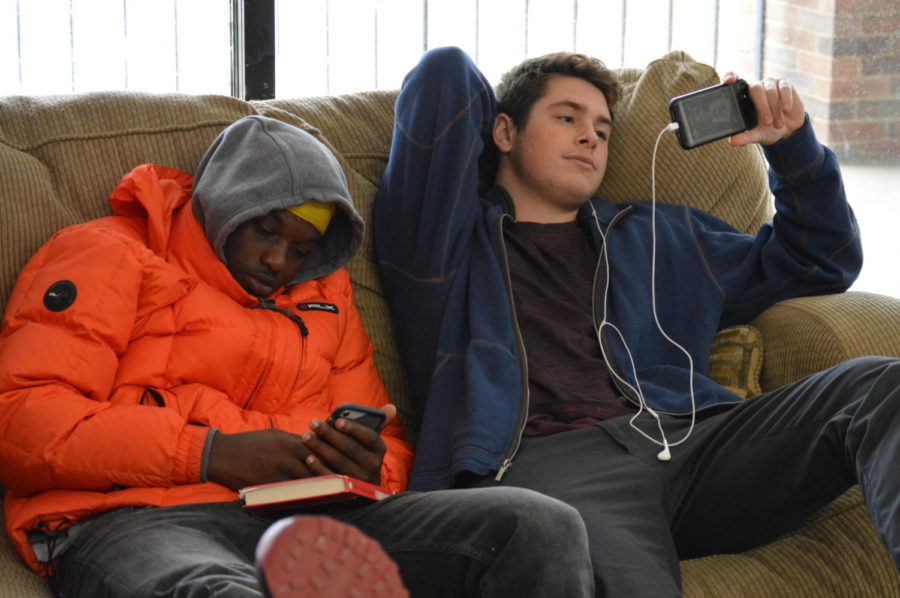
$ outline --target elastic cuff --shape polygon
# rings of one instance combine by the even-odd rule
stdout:
[[[213,440],[218,431],[217,429],[211,428],[208,433],[206,438],[201,457],[200,480],[202,482],[207,482],[207,471],[208,461],[212,446]]]

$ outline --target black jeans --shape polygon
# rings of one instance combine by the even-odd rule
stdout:
[[[678,559],[747,550],[796,527],[856,482],[860,483],[869,512],[896,565],[900,563],[900,360],[875,357],[853,360],[739,404],[720,414],[701,416],[687,442],[671,448],[671,462],[658,460],[659,447],[638,434],[629,425],[630,416],[607,421],[596,427],[526,440],[501,484],[533,489],[565,501],[579,511],[587,527],[598,596],[635,598],[681,596]],[[682,439],[690,421],[662,415],[669,443]],[[642,414],[640,427],[658,440],[659,432],[651,416]],[[494,486],[493,478],[484,478],[477,486]]]
[[[413,597],[438,598],[485,597],[590,598],[594,591],[585,527],[576,510],[566,504],[538,493],[515,487],[400,494],[363,508],[330,510],[332,516],[355,526],[378,541],[398,565],[404,582]],[[243,508],[238,501],[162,508],[118,509],[85,522],[62,559],[56,578],[59,594],[66,598],[139,597],[262,597],[254,563],[254,551],[259,538],[272,521]]]

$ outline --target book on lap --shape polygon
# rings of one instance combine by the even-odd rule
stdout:
[[[393,494],[393,492],[383,487],[344,475],[334,474],[245,487],[238,492],[245,508],[276,509],[302,508],[327,503],[355,500],[369,502],[380,500]]]

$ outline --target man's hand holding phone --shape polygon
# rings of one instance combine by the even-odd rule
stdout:
[[[327,422],[313,420],[310,425],[312,431],[303,435],[303,444],[314,453],[307,457],[305,463],[313,475],[324,475],[332,473],[340,473],[379,485],[382,462],[387,447],[379,434],[380,429],[391,422],[396,417],[397,411],[395,406],[388,404],[381,409],[377,409],[349,404],[344,404],[337,408]],[[379,423],[378,412],[384,412],[383,420]]]
[[[672,120],[678,125],[676,132],[679,143],[684,149],[692,149],[728,136],[731,146],[742,146],[754,143],[769,145],[791,134],[803,125],[805,117],[804,107],[794,88],[784,79],[770,78],[751,84],[737,78],[734,73],[728,72],[722,83],[673,98],[669,103],[669,110]]]
[[[754,129],[730,136],[729,142],[733,146],[742,146],[757,142],[762,145],[770,145],[791,134],[804,124],[805,116],[805,109],[797,91],[785,78],[767,78],[750,85],[749,93],[757,113],[758,123]],[[731,84],[738,80],[734,72],[728,72],[724,79],[724,83]]]

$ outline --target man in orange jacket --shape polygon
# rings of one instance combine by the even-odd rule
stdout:
[[[226,128],[203,157],[194,176],[150,163],[138,167],[124,177],[109,199],[115,215],[61,230],[40,249],[21,273],[6,310],[0,341],[0,480],[6,488],[5,519],[15,549],[34,570],[48,575],[64,596],[262,596],[253,551],[273,519],[243,509],[236,491],[244,486],[338,472],[403,491],[412,455],[372,360],[372,349],[352,301],[350,279],[343,267],[363,243],[364,223],[354,208],[336,157],[308,133],[270,118],[249,116]],[[339,559],[328,550],[282,551],[278,539],[265,545],[263,564],[270,581],[279,562],[297,567],[297,588],[272,587],[277,595],[304,595],[303,584],[328,557],[327,595],[341,596],[355,582],[357,595],[406,596],[392,561],[356,529],[378,540],[399,565],[403,580],[414,595],[579,596],[590,575],[583,525],[572,508],[523,489],[492,489],[481,492],[402,494],[359,508],[335,507],[326,511],[333,519],[298,520],[287,526],[288,539],[312,538],[351,550]],[[384,409],[389,424],[380,434],[347,420],[324,424],[329,412],[345,401]],[[370,569],[382,577],[380,584],[342,574]],[[514,571],[540,577],[551,590]],[[530,549],[538,540],[549,553]]]

